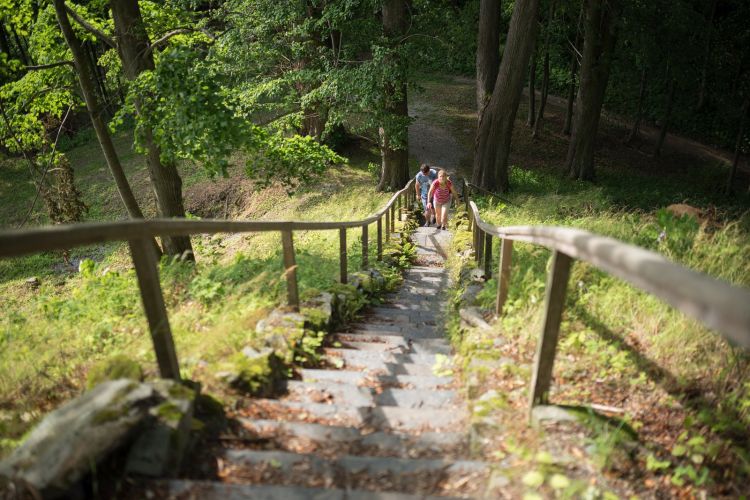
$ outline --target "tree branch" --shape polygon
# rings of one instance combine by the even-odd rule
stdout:
[[[25,66],[24,69],[30,71],[40,70],[52,68],[67,65],[73,66],[73,62],[68,60],[64,61],[61,61],[53,63],[31,66]]]
[[[160,38],[155,41],[146,49],[145,54],[147,55],[166,43],[169,39],[177,35],[182,34],[193,32],[201,32],[210,38],[215,41],[216,37],[211,33],[207,30],[203,29],[197,29],[185,27],[181,27],[166,33]]]
[[[115,40],[103,32],[86,21],[77,13],[69,6],[66,3],[65,6],[66,10],[71,17],[81,26],[87,31],[88,31],[94,35],[102,42],[109,46],[111,48],[116,48],[116,44]]]

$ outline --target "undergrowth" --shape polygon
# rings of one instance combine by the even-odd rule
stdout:
[[[598,404],[614,408],[628,426],[637,432],[643,449],[638,454],[625,453],[624,461],[611,459],[623,450],[617,434],[597,428],[590,429],[588,452],[593,454],[592,462],[612,476],[603,484],[616,485],[618,479],[634,481],[639,487],[614,488],[621,491],[657,488],[666,494],[706,491],[711,495],[736,494],[750,474],[750,383],[750,358],[698,323],[655,298],[587,264],[575,262],[571,272],[550,398],[556,404],[583,406]],[[750,287],[750,214],[745,209],[747,200],[732,201],[675,180],[672,186],[642,176],[621,174],[617,180],[600,178],[599,185],[562,180],[554,171],[513,169],[511,179],[513,190],[509,197],[475,198],[484,219],[499,226],[546,225],[577,227],[653,250],[685,266],[742,287]],[[533,357],[541,325],[550,252],[546,248],[515,242],[509,295],[495,333],[461,332],[457,319],[452,326],[453,336],[465,361],[465,376],[482,378],[482,372],[470,360],[480,357],[512,359],[497,370],[485,370],[485,389],[494,383],[506,392],[502,406],[511,417],[502,423],[509,426],[499,453],[526,456],[522,470],[528,470],[535,452],[551,444],[516,422],[526,409]],[[665,207],[676,202],[688,202],[703,209],[703,220],[672,215]],[[498,284],[494,278],[487,281],[477,298],[478,306],[493,311]],[[549,474],[526,478],[524,489],[550,492]],[[496,240],[492,255],[499,256],[499,244]]]
[[[156,375],[155,358],[132,265],[125,244],[110,244],[74,250],[69,256],[77,269],[65,264],[60,254],[50,253],[0,261],[0,306],[3,310],[0,323],[0,456],[12,448],[42,415],[84,388],[87,371],[99,361],[124,354],[144,367],[146,376]],[[277,305],[286,301],[286,284],[283,271],[279,233],[248,233],[193,237],[197,264],[186,263],[164,257],[160,264],[161,282],[183,377],[200,380],[209,391],[219,388],[211,369],[221,360],[252,342],[256,323]],[[371,177],[364,169],[345,166],[332,169],[325,180],[290,197],[279,188],[252,193],[246,202],[265,218],[305,220],[346,220],[363,218],[381,207],[391,195],[377,192]],[[339,270],[338,230],[294,232],[294,238],[300,294],[303,298],[336,286]],[[361,229],[347,230],[348,271],[361,268]],[[376,262],[376,246],[370,238],[369,262]],[[37,277],[39,284],[25,282],[28,277]],[[244,211],[241,216],[253,219],[253,212]],[[369,235],[377,235],[375,223],[369,229]],[[95,204],[95,210],[107,209]]]

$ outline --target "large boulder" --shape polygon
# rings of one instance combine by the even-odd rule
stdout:
[[[152,386],[131,380],[121,379],[102,383],[79,397],[68,402],[45,417],[19,448],[0,464],[0,475],[15,481],[25,482],[46,498],[53,498],[62,495],[100,460],[129,440],[135,431],[149,416],[149,409],[161,399]]]

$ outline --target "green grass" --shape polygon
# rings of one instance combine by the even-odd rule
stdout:
[[[0,261],[0,306],[5,313],[0,317],[0,437],[0,449],[11,447],[44,413],[84,388],[86,371],[102,360],[123,353],[142,364],[148,377],[157,374],[154,355],[129,254],[124,244],[111,244],[72,250],[71,259],[88,259],[79,273],[64,264],[60,253],[47,253]],[[193,237],[197,265],[163,260],[161,264],[161,280],[183,376],[199,380],[210,390],[217,385],[212,372],[229,356],[255,341],[255,324],[270,309],[286,301],[286,284],[283,272],[279,233],[248,233]],[[351,166],[333,167],[325,178],[290,197],[280,188],[246,194],[244,218],[314,220],[342,220],[363,218],[380,208],[390,196],[375,191],[375,181],[365,168],[373,156],[367,151],[357,153]],[[337,283],[339,270],[339,230],[294,232],[300,294],[304,297]],[[94,143],[74,146],[68,151],[86,200],[91,206],[88,218],[118,218],[124,216]],[[144,163],[138,155],[122,155],[135,190],[146,200]],[[361,266],[361,229],[347,230],[348,266],[350,273]],[[211,181],[198,169],[184,176],[186,186],[210,186]],[[40,278],[41,286],[36,290],[23,282],[32,275]],[[122,135],[117,140],[119,150],[127,149],[129,137]],[[375,243],[370,243],[370,262],[375,261]],[[377,232],[374,223],[369,227],[372,242]],[[4,171],[5,179],[12,180],[13,176]]]

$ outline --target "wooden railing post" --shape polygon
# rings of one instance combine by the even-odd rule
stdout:
[[[382,217],[378,217],[377,222],[377,260],[381,262],[383,254],[382,227]]]
[[[155,251],[153,247],[153,238],[138,238],[129,241],[130,251],[135,268],[144,309],[148,322],[161,378],[180,380],[179,366],[160,283]]]
[[[477,265],[481,265],[483,261],[484,255],[484,245],[485,237],[486,233],[482,229],[477,226],[478,233],[477,238],[476,257]]]
[[[513,241],[507,238],[503,238],[501,243],[498,282],[498,289],[496,307],[496,315],[501,316],[504,305],[508,295],[510,280],[510,273],[512,258]]]
[[[364,224],[362,227],[362,268],[366,269],[368,265],[369,250],[368,231],[368,225]]]
[[[391,226],[390,231],[395,234],[395,205],[391,204],[390,208],[391,214]]]
[[[470,203],[470,189],[469,185],[465,183],[464,186],[464,200],[467,216],[468,214],[468,229],[471,231],[474,225],[473,214],[471,210]]]
[[[294,311],[299,311],[299,299],[295,256],[293,242],[293,235],[291,230],[283,230],[281,233],[282,238],[283,256],[288,294],[288,303]]]
[[[562,314],[572,259],[567,255],[555,250],[552,255],[551,268],[548,277],[546,288],[545,310],[542,334],[536,350],[530,397],[530,412],[535,405],[547,403]]]
[[[339,230],[340,250],[339,254],[340,266],[340,283],[345,284],[347,283],[347,249],[346,232],[346,228],[340,228]]]
[[[492,257],[492,235],[488,233],[485,233],[484,252],[484,274],[486,279],[489,279],[491,277]]]
[[[391,209],[386,207],[385,212],[385,241],[391,241]]]

